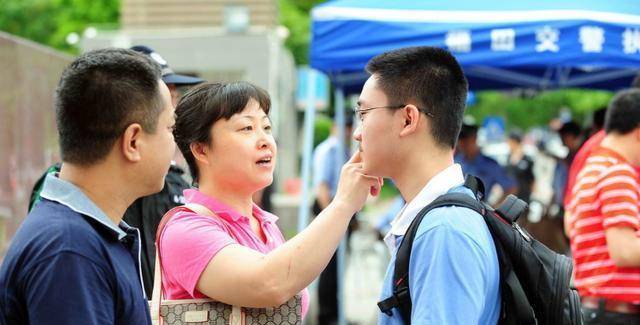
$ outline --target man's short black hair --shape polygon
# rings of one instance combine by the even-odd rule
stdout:
[[[474,124],[463,124],[461,127],[459,134],[459,139],[463,140],[468,138],[477,137],[478,130],[478,126]]]
[[[604,125],[607,108],[606,107],[602,107],[593,112],[592,124],[592,128],[599,130],[604,128]]]
[[[508,135],[508,139],[512,140],[518,143],[521,143],[523,138],[523,132],[519,129],[515,128],[511,130]]]
[[[56,93],[55,108],[62,160],[74,164],[89,165],[103,160],[126,128],[133,123],[140,123],[145,132],[154,133],[163,105],[159,84],[161,74],[160,67],[146,56],[131,50],[110,48],[87,52],[76,59],[63,71]]]
[[[576,137],[580,136],[582,133],[582,129],[580,125],[576,122],[574,121],[571,121],[564,123],[558,131],[558,134],[562,136],[566,135],[570,135]]]
[[[269,114],[271,104],[269,95],[265,90],[248,82],[241,81],[229,83],[204,83],[190,89],[180,100],[176,108],[176,125],[173,133],[176,142],[189,167],[195,184],[199,181],[199,172],[195,158],[190,149],[191,143],[211,143],[211,128],[215,122],[222,119],[228,120],[235,114],[242,112],[251,99],[256,101],[265,114]]]
[[[608,108],[605,119],[605,131],[607,134],[611,133],[615,133],[623,135],[627,134],[640,126],[640,89],[636,88],[631,88],[617,93],[610,102]]]
[[[465,109],[468,84],[461,67],[453,56],[447,51],[440,48],[424,46],[420,47],[411,47],[394,50],[379,55],[370,60],[366,67],[368,72],[376,76],[379,86],[389,99],[389,105],[416,104],[419,108],[427,110],[434,117],[430,118],[431,133],[436,143],[442,147],[455,148]]]

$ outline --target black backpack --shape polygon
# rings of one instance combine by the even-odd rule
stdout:
[[[576,290],[570,288],[570,281],[572,270],[572,262],[568,257],[554,252],[536,240],[516,223],[517,219],[527,211],[527,203],[510,194],[496,210],[481,200],[485,189],[482,182],[474,176],[468,175],[464,185],[473,191],[477,200],[464,193],[448,193],[441,196],[421,210],[410,225],[397,251],[393,281],[393,295],[378,303],[380,310],[390,316],[394,308],[399,312],[405,324],[410,324],[412,305],[409,288],[408,272],[413,241],[421,221],[428,212],[439,207],[456,206],[468,208],[477,212],[483,216],[495,243],[500,270],[501,311],[498,324],[582,324],[582,319],[580,299]]]

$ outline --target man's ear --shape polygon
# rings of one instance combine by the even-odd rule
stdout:
[[[421,112],[416,106],[412,104],[407,104],[404,108],[400,109],[401,118],[403,119],[403,127],[401,131],[400,136],[406,136],[417,132],[419,124]]]
[[[143,130],[141,125],[137,123],[133,123],[126,128],[121,137],[121,151],[124,157],[128,160],[132,162],[137,162],[141,160],[140,146],[142,143],[142,138]]]

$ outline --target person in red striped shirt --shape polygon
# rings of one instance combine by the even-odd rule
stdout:
[[[583,312],[586,324],[640,324],[640,206],[638,202],[640,195],[640,178],[635,166],[640,165],[640,89],[630,89],[619,92],[610,102],[605,121],[605,136],[600,145],[593,149],[579,173],[572,189],[572,199],[568,207],[569,215],[571,249],[574,261],[575,284],[581,294],[583,305]]]

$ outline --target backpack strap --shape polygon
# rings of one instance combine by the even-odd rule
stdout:
[[[412,305],[409,288],[409,268],[411,251],[414,239],[420,224],[425,215],[434,209],[442,207],[453,206],[457,206],[470,209],[482,215],[485,213],[485,208],[482,203],[465,193],[448,193],[439,197],[420,211],[410,225],[397,251],[393,279],[393,295],[377,303],[381,311],[388,315],[392,315],[392,309],[397,307],[405,324],[411,324],[411,315]]]
[[[471,190],[476,198],[481,201],[484,199],[485,195],[485,188],[484,184],[482,180],[475,176],[470,174],[467,174],[465,178],[464,186]]]

